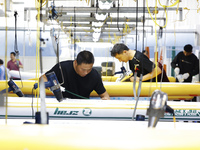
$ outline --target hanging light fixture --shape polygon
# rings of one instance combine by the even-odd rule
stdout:
[[[92,30],[93,28],[94,32],[96,32],[100,33],[101,32],[101,28],[97,27],[96,29],[96,27],[92,27]]]
[[[106,13],[95,13],[95,16],[96,20],[103,21],[106,19],[108,14]]]
[[[99,32],[93,32],[93,41],[96,42],[99,40],[100,36],[101,33]]]
[[[92,22],[92,26],[96,27],[100,27],[103,26],[104,22]]]
[[[105,0],[107,1],[99,1],[99,8],[103,10],[106,9],[106,10],[110,9],[113,3],[113,1],[109,0]]]

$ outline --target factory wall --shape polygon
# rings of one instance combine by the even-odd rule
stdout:
[[[193,45],[195,54],[198,54],[199,46],[195,46],[197,42],[198,38],[197,33],[192,32],[190,33],[169,33],[163,34],[163,37],[157,41],[158,43],[158,51],[160,50],[160,46],[166,45],[166,53],[165,64],[167,64],[167,74],[171,76],[171,69],[170,65],[172,54],[172,50],[176,50],[176,54],[181,51],[182,51],[185,44],[189,44]],[[65,40],[61,40],[59,44],[60,49],[59,54],[60,52],[60,61],[67,60],[73,60],[80,51],[85,49],[92,51],[95,57],[95,62],[94,66],[101,66],[101,63],[109,61],[115,62],[115,71],[120,71],[122,64],[117,60],[110,56],[110,51],[112,47],[102,48],[86,46],[87,47],[80,47],[77,45],[75,45],[76,53],[74,53],[74,45],[66,44]],[[21,71],[35,72],[36,68],[36,35],[37,31],[17,31],[17,40],[18,48],[20,55],[19,57],[25,68]],[[52,66],[56,64],[57,60],[55,51],[53,47],[52,40],[50,36],[50,32],[49,31],[45,32],[41,32],[41,38],[45,39],[45,43],[40,44],[43,46],[41,49],[43,69],[44,72],[51,68]],[[156,43],[155,40],[155,34],[147,33],[143,42],[142,37],[138,38],[137,47],[138,51],[142,51],[142,44],[144,41],[144,45],[149,47],[150,51],[150,59],[154,62],[154,52]],[[14,30],[9,30],[11,31],[7,31],[7,60],[10,60],[10,52],[14,51],[15,34]],[[0,46],[1,47],[0,54],[0,58],[5,59],[5,52],[6,42],[5,38],[6,32],[2,30],[0,32],[0,41],[1,39]],[[122,41],[127,44],[130,49],[135,49],[135,38],[124,40]],[[128,69],[128,63],[123,65]]]

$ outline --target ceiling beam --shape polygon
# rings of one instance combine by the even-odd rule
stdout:
[[[100,28],[119,28],[117,27],[122,28],[125,28],[125,25],[120,24],[117,26],[117,24],[102,24],[104,25]],[[92,24],[76,24],[76,27],[91,27],[92,28],[93,27]],[[72,26],[73,28],[73,23],[63,23],[63,26],[68,27]],[[127,25],[131,28],[135,28],[135,26],[136,25],[132,24]]]
[[[66,0],[69,1],[81,1],[79,0]],[[65,0],[53,0],[56,1],[67,1]],[[52,0],[47,0],[50,1],[54,1]],[[103,1],[107,1],[105,0],[100,0]],[[116,0],[111,0],[114,1],[118,1]]]
[[[123,22],[136,22],[136,18],[130,17],[132,18],[128,18],[124,17],[125,18],[118,18],[120,19],[114,18],[110,19],[109,17],[106,22],[112,22],[110,21],[114,22],[118,22],[116,21]],[[82,17],[78,16],[80,17],[76,17],[76,22],[98,22],[98,20],[97,20],[93,17]],[[58,19],[56,20],[70,22],[74,22],[74,17],[70,17],[64,16],[66,17],[61,16],[63,17],[58,17]],[[50,18],[44,16],[43,18],[42,16],[42,21],[44,22]],[[143,22],[143,17],[139,17],[137,21],[139,22]],[[158,18],[157,18],[158,20],[160,19]]]
[[[74,9],[76,13],[96,13],[96,7],[56,7],[55,10],[59,12],[60,12],[74,13]],[[119,13],[136,13],[136,7],[119,7]],[[118,8],[116,7],[111,7],[110,9],[106,10],[104,10],[98,9],[98,13],[117,13]],[[34,7],[25,7],[24,10],[36,10],[36,8]],[[175,11],[178,9],[173,7],[168,7],[167,10],[170,11]],[[143,13],[143,7],[138,7],[138,11],[139,13]],[[158,7],[157,9],[158,13],[159,11],[163,11],[166,10],[162,7]],[[153,13],[155,11],[155,7],[149,7],[151,13]],[[49,12],[52,8],[50,7],[48,8],[43,8],[43,10],[49,10]],[[145,13],[148,13],[148,11],[146,7],[145,9]],[[182,8],[178,8],[179,11],[182,11]]]
[[[105,32],[110,33],[108,32],[113,32],[118,33],[116,32],[120,33],[124,30],[120,30],[120,31],[117,29],[101,29],[101,34],[103,32],[104,33]],[[76,29],[76,34],[80,32],[84,32],[85,33],[89,32],[93,33],[95,31],[92,29],[84,29],[76,28],[75,31]],[[63,31],[68,32],[72,32],[73,34],[73,29],[63,29]]]

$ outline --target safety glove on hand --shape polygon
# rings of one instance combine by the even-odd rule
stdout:
[[[183,82],[184,80],[183,75],[181,74],[177,75],[176,78],[177,78],[179,82]]]
[[[180,72],[180,70],[177,66],[174,70],[176,76],[178,76]]]
[[[189,77],[189,73],[185,73],[184,72],[183,77],[184,80],[188,78]]]

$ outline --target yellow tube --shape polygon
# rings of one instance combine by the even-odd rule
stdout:
[[[116,78],[120,78],[117,76],[102,76],[102,81],[109,82],[114,82],[118,79]],[[168,76],[169,81],[172,82],[176,82],[176,79],[174,77],[170,76]]]
[[[162,91],[168,94],[168,96],[192,96],[190,97],[196,96],[200,96],[200,84],[198,83],[173,83],[163,82],[162,85],[161,91]],[[119,96],[120,97],[130,97],[134,96],[133,93],[133,83],[131,82],[104,82],[104,85],[108,93],[111,97]],[[147,97],[151,96],[153,92],[157,89],[156,83],[144,82],[142,82],[142,87],[140,96],[143,97]],[[27,80],[23,81],[23,87],[21,90],[24,94],[31,95],[33,86],[35,83],[35,81],[31,80]],[[6,88],[7,81],[0,81],[0,91]],[[49,90],[46,89],[46,95],[53,95],[53,93]],[[15,81],[16,84],[20,87],[21,87],[21,81]],[[98,96],[96,92],[94,91],[93,91],[90,96]],[[136,90],[138,87],[138,81],[136,84]]]
[[[102,77],[102,81],[110,82],[114,82],[118,79],[116,78],[120,78],[117,76],[102,76],[101,79]]]
[[[194,97],[195,96],[168,96],[168,100],[192,100]]]
[[[200,84],[196,83],[171,83],[164,82],[162,85],[161,91],[162,91],[168,94],[168,96],[199,96],[200,94]],[[133,83],[131,82],[104,82],[104,85],[108,93],[111,97],[114,96],[130,97],[134,96],[133,91]],[[157,89],[156,83],[142,82],[142,87],[140,96],[142,97],[146,97],[151,96],[153,92]],[[91,94],[91,96],[97,96],[97,93],[93,91]],[[136,83],[136,88],[137,90],[138,83]]]

